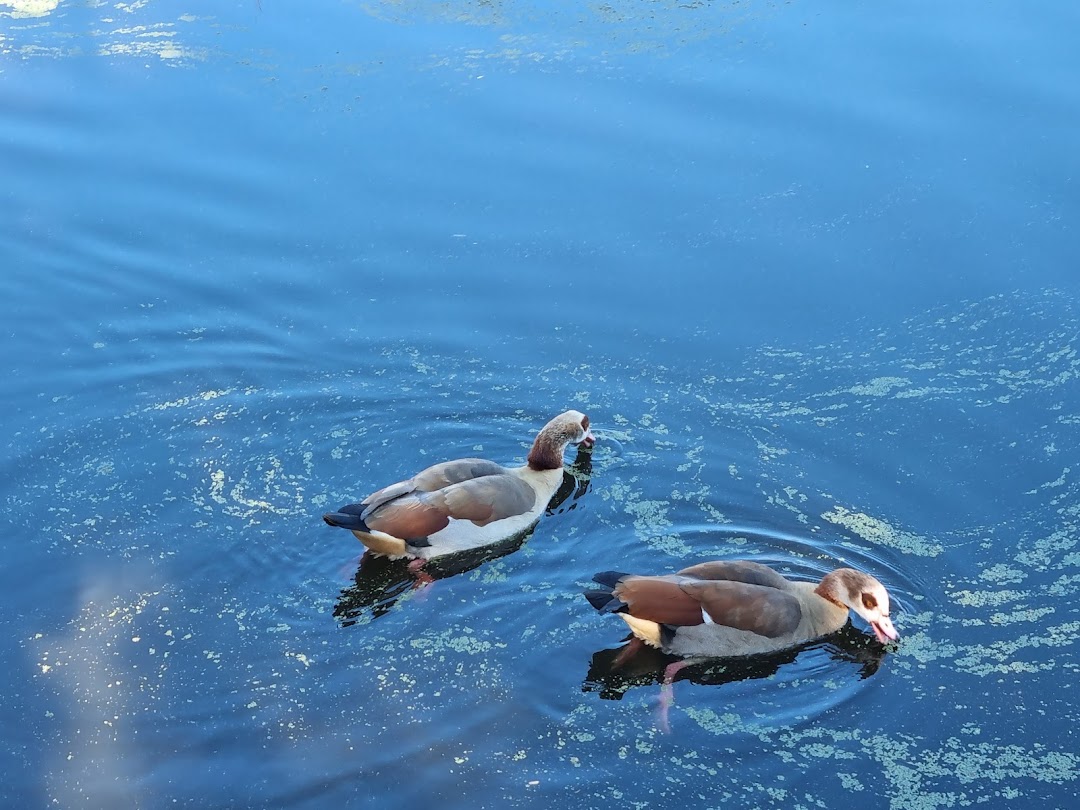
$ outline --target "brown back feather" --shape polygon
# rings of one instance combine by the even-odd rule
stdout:
[[[432,503],[426,499],[425,493],[411,493],[375,507],[362,519],[371,530],[382,532],[404,540],[411,540],[425,538],[449,525],[449,516],[441,504]]]
[[[628,606],[626,612],[635,617],[659,623],[680,626],[689,626],[703,623],[700,602],[680,587],[679,578],[674,576],[627,576],[620,580],[614,588],[614,595]]]
[[[480,525],[526,513],[535,505],[536,492],[530,485],[515,476],[505,475],[489,475],[449,486],[432,496],[441,496],[450,515],[455,518],[472,520]]]
[[[426,537],[446,527],[451,519],[470,520],[481,525],[528,512],[535,502],[535,490],[516,476],[503,475],[487,475],[455,483],[433,492],[412,491],[369,509],[364,519],[369,528],[407,540]]]
[[[751,561],[709,561],[681,570],[678,574],[702,580],[722,580],[752,584],[784,590],[788,588],[790,584],[788,580],[772,569],[762,564]]]
[[[500,465],[484,459],[466,458],[433,465],[414,476],[412,480],[419,491],[432,492],[457,483],[482,477],[506,474],[506,469]]]
[[[703,624],[703,609],[714,623],[772,638],[792,632],[798,627],[802,617],[801,607],[797,598],[789,593],[768,586],[724,580],[693,579],[679,575],[654,577],[628,576],[619,581],[614,590],[614,595],[627,605],[627,612],[634,617],[672,626],[693,626]]]
[[[770,587],[741,582],[723,581],[691,581],[682,582],[682,590],[692,597],[715,623],[773,638],[792,632],[798,627],[802,617],[802,610],[799,600],[789,593]]]
[[[482,459],[466,458],[439,463],[426,468],[409,479],[389,485],[371,494],[360,503],[366,508],[362,516],[365,521],[377,508],[390,501],[415,492],[435,492],[453,484],[486,476],[505,474],[506,470],[496,463]]]

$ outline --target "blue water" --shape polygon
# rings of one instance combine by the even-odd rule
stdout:
[[[735,4],[340,3],[298,8],[265,0],[209,10],[158,0],[105,6],[8,0],[0,5],[0,321],[5,451],[1,465],[4,541],[0,798],[10,807],[409,807],[434,801],[448,807],[999,807],[1020,799],[1070,806],[1080,784],[1076,734],[1080,578],[1078,172],[1080,10],[1073,4]],[[893,652],[875,646],[858,620],[839,637],[779,658],[683,670],[665,735],[654,713],[664,659],[646,654],[613,669],[625,631],[579,596],[592,573],[612,568],[660,573],[718,557],[755,558],[807,578],[845,562],[876,574],[892,592],[901,643]],[[473,454],[518,463],[540,424],[570,406],[588,412],[602,440],[568,472],[566,495],[520,548],[441,570],[433,586],[416,590],[400,569],[363,560],[353,538],[322,524],[321,513],[443,458]]]

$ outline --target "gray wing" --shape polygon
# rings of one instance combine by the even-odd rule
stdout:
[[[532,487],[514,475],[500,474],[483,476],[455,483],[432,492],[413,491],[368,508],[363,519],[370,529],[408,540],[424,538],[446,527],[451,519],[469,520],[481,526],[503,519],[527,513],[535,504],[536,494]]]
[[[787,590],[791,583],[776,571],[762,564],[750,561],[713,561],[699,564],[679,571],[679,575],[690,577],[701,580],[714,580],[739,582],[783,590]]]
[[[701,609],[714,623],[754,633],[769,638],[774,638],[794,632],[802,620],[802,609],[799,600],[791,594],[769,586],[722,580],[689,580],[680,583],[680,589],[700,603]]]
[[[507,472],[502,466],[488,460],[472,458],[464,458],[440,463],[427,468],[408,479],[385,487],[371,494],[360,503],[364,510],[360,515],[364,521],[380,506],[399,497],[415,492],[435,492],[451,485],[478,478],[496,475],[503,475]]]

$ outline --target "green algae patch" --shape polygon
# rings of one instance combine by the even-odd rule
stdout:
[[[1027,634],[1011,639],[1003,639],[987,645],[973,646],[965,649],[965,654],[956,660],[957,667],[972,674],[984,676],[988,675],[1024,672],[1031,673],[1052,669],[1057,665],[1054,659],[1047,660],[1045,652],[1039,652],[1037,662],[1016,660],[1015,656],[1023,650],[1045,650],[1050,651],[1074,646],[1080,638],[1080,622],[1069,622],[1047,628],[1040,634]]]
[[[832,510],[823,514],[822,518],[830,522],[843,527],[867,541],[892,548],[903,553],[926,557],[936,557],[944,551],[943,545],[934,543],[919,535],[898,529],[884,521],[860,512],[853,512],[841,506],[835,506]]]
[[[865,384],[852,386],[845,392],[859,396],[867,396],[882,397],[887,396],[896,389],[907,387],[911,382],[905,378],[890,376],[883,376],[874,379]]]
[[[980,578],[997,584],[1016,584],[1023,581],[1027,575],[1024,571],[1009,566],[1003,563],[998,563],[983,570],[980,574]]]
[[[447,652],[460,653],[476,656],[489,654],[494,648],[505,648],[507,644],[500,642],[493,642],[477,637],[471,627],[465,627],[458,630],[449,630],[438,633],[426,633],[419,637],[411,639],[410,643],[413,648],[423,651],[425,655],[439,654]]]
[[[618,479],[601,493],[601,497],[621,504],[623,509],[631,518],[635,534],[640,540],[658,551],[681,558],[693,554],[693,549],[672,531],[673,523],[669,516],[669,505],[667,501],[643,498],[640,492]]]
[[[897,653],[898,656],[912,658],[920,664],[926,664],[934,660],[952,658],[962,651],[963,647],[950,643],[937,640],[933,638],[925,631],[911,634],[905,634],[902,638],[900,647]]]
[[[1038,743],[1029,749],[1018,745],[1001,745],[975,740],[981,729],[965,725],[967,739],[951,736],[936,745],[919,736],[906,734],[863,733],[857,730],[834,730],[817,725],[802,729],[776,729],[744,720],[738,713],[719,713],[708,709],[686,709],[686,713],[706,732],[722,737],[745,733],[758,738],[772,755],[791,766],[816,770],[822,761],[864,762],[884,777],[878,789],[892,810],[926,810],[987,802],[1001,795],[1003,788],[1015,797],[1024,796],[1025,782],[1063,784],[1080,779],[1080,757],[1067,751],[1053,751]],[[837,773],[842,788],[856,793],[865,789],[855,773]],[[808,794],[805,799],[816,804],[817,798]]]
[[[1026,593],[1014,590],[992,591],[983,592],[967,590],[960,590],[951,594],[951,598],[958,604],[965,607],[994,607],[1028,598]]]

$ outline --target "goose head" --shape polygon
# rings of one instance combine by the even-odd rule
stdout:
[[[563,451],[570,444],[576,444],[591,448],[595,442],[595,438],[590,429],[589,416],[575,410],[569,410],[555,417],[544,426],[536,437],[528,458],[529,466],[535,469],[554,469],[562,466]]]
[[[872,576],[849,568],[840,568],[826,575],[816,590],[819,595],[835,603],[843,605],[853,611],[869,624],[879,642],[884,643],[898,639],[898,634],[890,617],[890,601],[888,593],[882,583]]]
[[[574,428],[575,436],[571,441],[571,443],[582,445],[588,448],[594,446],[596,439],[590,428],[590,421],[588,416],[580,412],[571,410],[566,412],[562,415],[573,421],[576,426],[580,426],[582,432],[578,433],[576,427]]]

